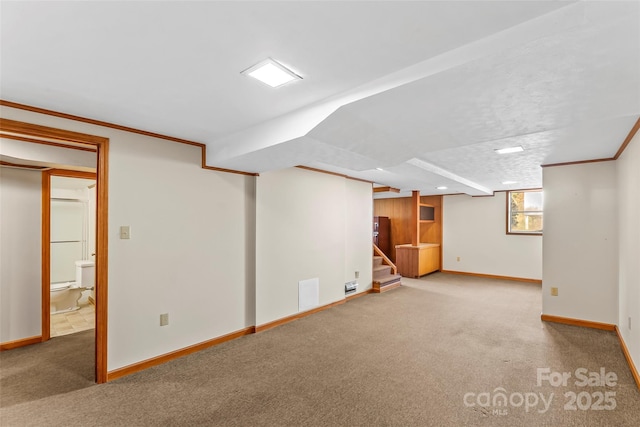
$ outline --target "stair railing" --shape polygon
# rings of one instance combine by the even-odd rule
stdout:
[[[375,254],[382,257],[384,262],[392,268],[393,274],[397,274],[397,268],[393,262],[378,248],[376,244],[373,244],[373,250]]]

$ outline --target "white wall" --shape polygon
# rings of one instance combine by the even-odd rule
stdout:
[[[298,281],[319,277],[320,287],[319,305],[324,305],[344,299],[344,282],[354,279],[355,270],[360,271],[359,292],[371,288],[372,260],[371,227],[372,217],[372,190],[370,184],[357,182],[340,177],[296,168],[260,174],[257,183],[256,208],[256,324],[260,325],[298,313]]]
[[[443,196],[443,270],[512,277],[542,280],[542,237],[533,235],[506,235],[506,192],[498,192],[492,197],[473,197],[465,195]]]
[[[131,135],[125,138],[114,138],[110,145],[109,230],[109,370],[117,368],[254,325],[252,315],[247,312],[246,300],[253,291],[253,277],[248,274],[247,245],[247,223],[254,221],[253,213],[247,210],[248,199],[253,195],[254,177],[208,171],[200,168],[200,149],[182,144]],[[119,226],[131,226],[131,240],[118,239]],[[169,327],[159,327],[159,318],[162,313],[169,313]]]
[[[41,217],[41,200],[42,174],[38,171],[16,169],[0,166],[0,343],[41,335]]]
[[[640,212],[640,132],[636,134],[617,162],[617,174],[619,205],[619,274],[618,278],[619,290],[619,328],[636,366],[640,370],[640,226],[639,216]],[[629,326],[629,317],[631,317],[631,330]]]
[[[254,199],[255,178],[201,169],[201,148],[102,127],[10,108],[2,107],[0,111],[5,118],[91,134],[110,138],[109,178],[109,258],[108,319],[108,371],[113,370],[254,325],[253,303],[254,299],[253,244],[250,234],[255,222]],[[131,225],[131,240],[119,240],[120,225]],[[160,313],[169,313],[169,326],[159,327]]]
[[[347,179],[345,183],[345,217],[346,221],[345,250],[345,265],[344,282],[357,280],[358,284],[357,294],[372,289],[372,272],[373,268],[372,243],[373,201],[371,184]],[[355,271],[359,271],[359,278],[355,279]]]
[[[543,168],[543,181],[545,193],[543,259],[544,264],[543,281],[543,314],[614,324],[618,322],[618,194],[616,188],[616,162],[610,161]],[[550,295],[550,287],[558,287],[559,295],[554,297]]]

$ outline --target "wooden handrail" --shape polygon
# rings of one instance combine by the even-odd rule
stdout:
[[[397,274],[397,268],[393,262],[376,246],[378,245],[373,244],[373,249],[374,251],[377,255],[382,257],[384,262],[388,264],[392,268],[393,274]]]

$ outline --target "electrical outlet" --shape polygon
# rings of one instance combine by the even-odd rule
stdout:
[[[131,237],[130,230],[130,226],[121,226],[120,229],[120,239],[130,239]]]
[[[457,258],[457,262],[460,262],[461,259],[462,258],[458,256]]]
[[[167,313],[163,313],[165,314],[160,314],[160,326],[167,326],[169,323],[169,314]]]
[[[359,277],[360,273],[359,271],[355,271],[355,278],[358,279]]]
[[[558,288],[556,287],[551,287],[550,292],[552,297],[553,296],[558,296]]]

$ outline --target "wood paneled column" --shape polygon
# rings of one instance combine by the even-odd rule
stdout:
[[[420,191],[412,191],[412,196],[411,235],[411,244],[414,246],[418,246],[420,242]]]

